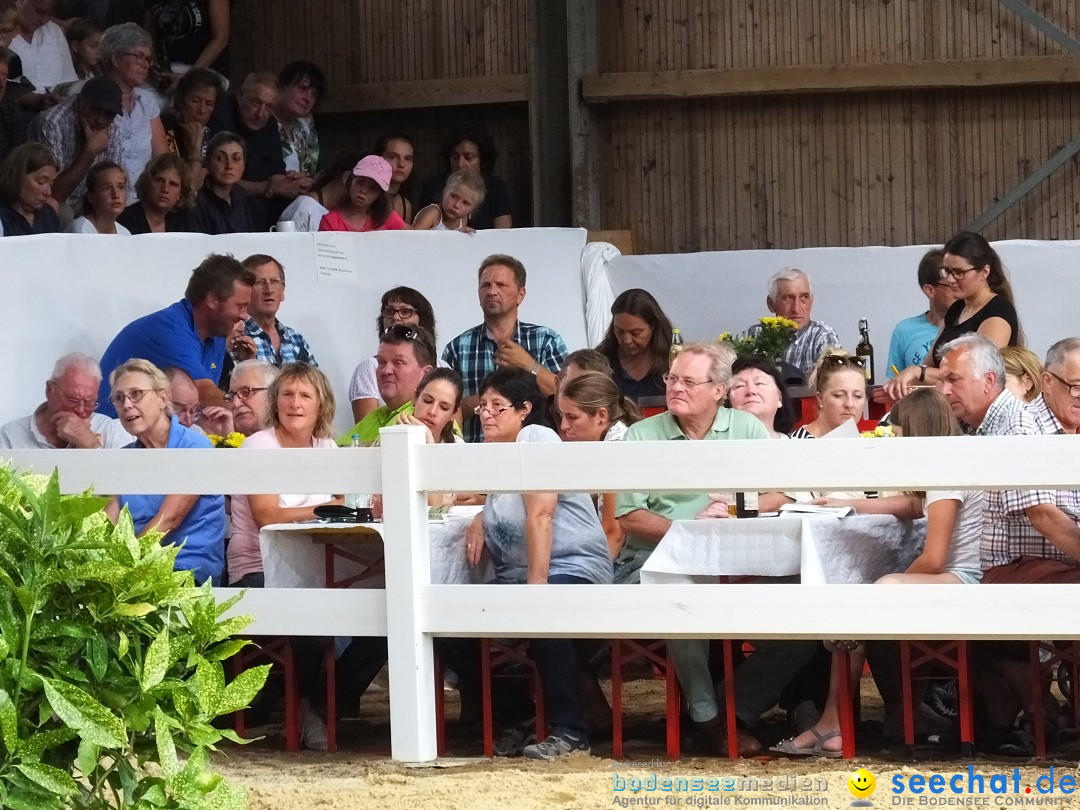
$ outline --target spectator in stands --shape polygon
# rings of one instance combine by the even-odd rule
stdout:
[[[262,429],[267,423],[269,410],[266,392],[281,370],[267,362],[253,359],[240,362],[233,368],[229,384],[229,391],[225,396],[226,407],[211,405],[203,408],[203,422],[210,432],[223,436],[235,431],[247,437]]]
[[[266,428],[249,436],[241,448],[245,450],[296,448],[328,449],[334,447],[331,435],[336,402],[329,382],[321,371],[307,363],[291,363],[284,366],[268,390],[269,423]],[[233,530],[228,549],[228,574],[231,587],[260,588],[265,585],[259,530],[270,524],[289,523],[313,520],[315,506],[327,504],[343,505],[343,500],[331,494],[282,494],[234,495],[232,501]],[[301,699],[301,742],[307,748],[324,751],[327,746],[326,725],[314,708],[318,701],[322,643],[306,641],[294,645]],[[385,639],[381,643],[381,661],[385,661]]]
[[[278,221],[292,221],[298,231],[311,232],[318,231],[321,219],[332,210],[340,207],[347,201],[349,181],[354,167],[364,156],[361,152],[348,150],[338,154],[329,166],[317,175],[310,190],[297,196],[285,209],[280,216]]]
[[[226,526],[224,499],[221,495],[121,495],[112,498],[105,511],[115,523],[123,507],[129,509],[136,533],[160,532],[165,534],[164,542],[179,547],[175,561],[176,570],[192,570],[197,585],[207,581],[220,586],[224,572],[224,538]],[[124,427],[136,440],[127,447],[134,449],[212,448],[206,436],[182,426],[170,407],[168,382],[163,372],[148,360],[134,358],[115,368],[110,376],[110,399]]]
[[[338,445],[345,447],[350,445],[352,435],[358,435],[363,445],[371,445],[377,440],[380,429],[394,423],[401,413],[412,413],[414,395],[422,379],[436,366],[436,351],[434,337],[422,327],[416,326],[397,325],[385,330],[380,336],[376,373],[379,395],[386,404],[373,410],[338,439]]]
[[[71,55],[73,67],[79,80],[85,80],[101,74],[101,61],[100,46],[102,35],[102,29],[94,22],[81,18],[75,18],[68,21],[65,32],[67,41]]]
[[[153,60],[153,45],[148,33],[133,22],[109,27],[102,36],[100,48],[104,74],[115,81],[121,90],[123,112],[113,121],[121,144],[118,162],[128,174],[128,195],[134,201],[138,200],[134,183],[152,157],[168,151],[168,144],[160,118],[160,103],[155,93],[144,86]]]
[[[455,431],[455,416],[460,407],[463,394],[461,377],[456,371],[446,368],[434,368],[425,375],[416,389],[411,412],[402,412],[397,418],[397,424],[423,425],[428,431],[428,443],[455,443],[464,441]]]
[[[17,103],[14,88],[9,89],[10,79],[16,78],[11,75],[10,65],[13,55],[9,48],[0,43],[0,162],[15,148],[25,141],[25,125],[23,113]]]
[[[225,95],[221,77],[211,69],[196,68],[185,73],[178,82],[173,95],[172,106],[161,113],[161,120],[170,152],[182,158],[187,164],[192,175],[192,181],[196,189],[201,187],[206,174],[205,163],[211,132],[209,125],[210,118],[218,102]]]
[[[595,371],[611,378],[612,374],[610,365],[606,357],[594,349],[580,349],[569,353],[556,376],[555,390],[548,398],[548,411],[551,424],[559,427],[562,422],[562,416],[558,408],[558,393],[569,381],[587,371]],[[560,431],[560,437],[564,439]]]
[[[612,569],[604,532],[588,494],[579,493],[490,494],[477,521],[483,532],[469,531],[466,551],[470,564],[477,564],[485,547],[492,559],[496,583],[602,584],[611,583]],[[575,753],[589,754],[588,727],[581,684],[586,662],[574,641],[567,639],[532,639],[528,651],[536,662],[543,686],[546,714],[551,729],[546,740],[529,744],[522,734],[516,750],[531,759],[549,760]],[[495,370],[480,384],[477,409],[486,442],[559,442],[557,434],[543,424],[543,397],[535,376],[520,368],[508,367]]]
[[[810,319],[814,300],[810,278],[803,270],[789,267],[776,272],[769,280],[767,307],[774,315],[793,321],[797,326],[797,331],[782,359],[784,363],[796,369],[803,375],[807,375],[824,352],[830,347],[839,348],[841,344],[837,333],[826,324]],[[751,331],[761,327],[753,326]]]
[[[0,164],[0,236],[15,236],[59,232],[58,215],[51,205],[52,191],[58,168],[55,159],[47,148],[35,142],[29,142],[16,147]]]
[[[71,55],[63,29],[51,19],[58,9],[57,0],[17,0],[18,15],[16,33],[9,47],[21,58],[23,74],[40,94],[63,82],[77,81],[78,77],[72,64]]]
[[[462,405],[466,420],[466,441],[479,441],[481,437],[480,421],[468,416],[478,404],[479,387],[484,378],[497,368],[514,367],[528,371],[536,377],[538,386],[547,396],[555,393],[556,375],[567,356],[567,349],[561,337],[553,329],[520,321],[518,317],[520,306],[526,295],[526,269],[520,261],[509,255],[495,254],[484,259],[479,268],[479,297],[484,316],[483,323],[457,336],[444,348],[442,359],[463,376],[466,397]]]
[[[459,171],[481,176],[485,186],[485,199],[472,213],[469,224],[476,230],[513,227],[512,208],[509,190],[504,180],[493,174],[498,152],[493,139],[485,130],[474,126],[466,125],[448,134],[442,142],[441,152],[446,170],[438,176],[426,182],[421,193],[420,205],[425,206],[440,201],[449,174]]]
[[[619,391],[610,375],[595,371],[584,371],[561,385],[558,394],[558,408],[561,418],[559,433],[563,441],[623,441],[629,427],[642,418],[636,404]],[[615,560],[621,550],[624,538],[622,529],[615,515],[615,493],[602,493],[597,500],[597,508],[608,543],[610,557]]]
[[[177,367],[168,367],[164,372],[169,383],[169,394],[171,406],[180,424],[197,432],[204,433],[200,423],[202,416],[202,410],[199,403],[199,391],[190,375],[185,371]]]
[[[731,376],[730,355],[714,344],[687,343],[665,376],[668,411],[631,425],[625,441],[765,439],[770,435],[758,419],[748,413],[734,411],[723,406]],[[676,519],[693,519],[710,503],[706,492],[644,492],[618,494],[615,513],[627,537],[616,565],[616,581],[639,582],[641,565]],[[708,640],[668,641],[691,716],[691,744],[714,755],[720,751],[724,720],[719,713],[713,679],[708,666]],[[736,686],[737,713],[744,722],[755,722],[762,711],[770,707],[789,678],[788,669],[797,669],[805,660],[762,672],[757,682],[739,680]],[[740,754],[751,755],[761,750],[760,742],[740,730]]]
[[[961,232],[952,237],[944,246],[942,278],[953,285],[957,299],[945,313],[943,326],[931,352],[921,365],[908,366],[886,385],[886,392],[894,400],[907,394],[912,385],[937,383],[944,346],[955,338],[970,332],[977,332],[990,340],[998,347],[1022,345],[1022,335],[1014,303],[1011,287],[999,256],[981,235],[971,232]]]
[[[277,77],[282,89],[273,113],[278,123],[282,152],[286,170],[314,178],[318,169],[320,153],[320,144],[312,113],[326,93],[326,79],[321,69],[310,61],[295,61],[288,64]]]
[[[285,274],[283,266],[274,257],[264,254],[253,254],[242,261],[242,265],[254,274],[254,293],[248,308],[249,315],[244,325],[244,334],[252,340],[242,342],[239,347],[231,352],[236,359],[250,359],[250,346],[254,344],[254,358],[266,361],[278,367],[286,363],[303,362],[318,367],[317,363],[309,345],[300,332],[281,323],[276,316],[285,298]]]
[[[988,339],[977,333],[969,333],[944,345],[937,384],[958,419],[964,432],[973,435],[1000,435],[1003,425],[1022,404],[1006,387],[1006,368],[997,347]]]
[[[381,335],[395,325],[420,326],[435,338],[436,332],[434,313],[430,302],[418,291],[409,287],[394,287],[383,294],[380,304],[380,310],[376,320],[377,335]],[[354,419],[358,422],[376,408],[383,404],[380,398],[376,377],[377,359],[373,356],[360,361],[353,373],[349,389],[349,395]]]
[[[67,233],[95,234],[131,235],[129,230],[117,221],[127,206],[127,180],[124,170],[118,165],[110,161],[94,164],[87,174],[86,181],[87,190],[82,207],[83,214],[75,219],[66,229]]]
[[[1019,400],[1025,403],[1029,403],[1036,399],[1042,392],[1042,383],[1043,367],[1038,357],[1028,349],[1020,347],[1004,347],[999,350],[1005,369],[1006,380],[1005,384],[1007,389]]]
[[[101,375],[100,367],[94,359],[81,353],[70,353],[58,359],[45,386],[45,400],[31,415],[14,420],[0,427],[0,449],[121,448],[130,443],[130,437],[117,420],[95,412]]]
[[[956,290],[949,279],[943,278],[942,271],[943,249],[934,249],[927,252],[920,261],[917,273],[920,289],[929,302],[929,309],[922,314],[904,319],[895,326],[890,341],[887,376],[894,377],[893,368],[898,370],[921,364],[933,345],[941,328],[946,311],[956,301]]]
[[[195,196],[187,163],[176,154],[166,153],[152,159],[136,183],[139,196],[139,201],[128,206],[117,221],[133,234],[175,232],[186,232],[191,230],[191,210],[194,204]]]
[[[91,166],[102,161],[111,161],[121,165],[122,152],[119,131],[114,121],[124,113],[122,92],[118,84],[106,75],[87,80],[77,96],[63,101],[34,119],[30,132],[31,139],[41,143],[53,154],[59,168],[59,173],[54,182],[53,195],[59,203],[67,203],[73,211],[77,211],[85,194],[85,177]]]
[[[818,403],[818,415],[813,421],[793,431],[791,437],[799,439],[823,437],[850,421],[858,422],[862,417],[866,396],[866,381],[863,358],[849,355],[842,350],[828,350],[817,362],[812,370],[808,383]]]
[[[613,377],[620,391],[632,398],[664,396],[663,374],[667,372],[673,329],[670,321],[654,297],[646,290],[634,288],[624,291],[616,298],[611,307],[612,319],[604,338],[597,348],[608,360],[613,370]]]
[[[190,374],[199,390],[201,406],[224,404],[223,394],[217,386],[226,350],[225,337],[246,318],[254,281],[254,275],[231,256],[210,254],[193,272],[183,299],[164,309],[138,319],[124,327],[107,347],[101,361],[103,370],[117,368],[126,358],[141,357],[160,367],[177,366]],[[111,406],[109,386],[103,386],[99,396],[99,411],[111,416],[117,412]]]
[[[277,123],[272,113],[280,97],[280,85],[275,75],[267,73],[252,73],[247,76],[235,96],[226,96],[220,99],[211,118],[210,127],[212,133],[226,131],[237,134],[245,144],[247,156],[241,183],[244,190],[260,203],[256,210],[256,222],[260,230],[266,229],[296,196],[310,189],[312,180],[309,176],[286,170]]]
[[[147,11],[145,23],[155,40],[167,77],[173,80],[193,68],[211,68],[228,80],[229,76],[230,0],[144,0]]]
[[[481,176],[458,171],[449,176],[440,203],[428,205],[418,212],[412,226],[418,230],[433,230],[475,232],[469,225],[469,216],[484,199],[484,186]]]
[[[415,145],[410,136],[399,133],[394,133],[381,136],[373,152],[388,161],[392,168],[392,176],[388,194],[392,210],[406,222],[413,222],[414,208],[409,196],[411,189],[410,179],[413,173]]]
[[[347,186],[346,195],[341,204],[323,217],[319,226],[319,231],[339,231],[360,232],[409,229],[408,225],[390,208],[387,192],[392,174],[392,170],[388,162],[376,155],[368,155],[360,160],[352,170]]]
[[[860,514],[890,514],[902,520],[912,520],[926,516],[927,522],[925,547],[904,572],[887,575],[878,580],[878,584],[977,584],[981,577],[978,555],[982,524],[983,496],[982,491],[948,491],[925,493],[908,493],[889,497],[835,502],[851,506]],[[906,437],[951,436],[960,435],[959,425],[949,405],[937,390],[925,388],[913,392],[898,403],[892,412],[890,422],[898,435]],[[843,749],[839,710],[840,699],[851,700],[852,696],[840,694],[842,656],[834,652],[828,700],[820,719],[808,730],[771,748],[774,751],[791,755],[811,755],[839,758]],[[858,684],[864,661],[862,645],[850,652],[851,684]],[[916,705],[922,702],[922,689],[915,695]]]
[[[0,46],[9,48],[17,32],[18,24],[19,11],[14,0],[0,0]],[[21,59],[19,60],[20,66],[19,75],[21,75]],[[14,74],[11,78],[15,78]]]
[[[253,210],[250,198],[243,188],[241,181],[247,157],[244,141],[238,136],[230,132],[218,132],[210,141],[206,163],[207,175],[202,188],[197,192],[191,220],[192,231],[210,234],[253,232],[257,230],[256,215]]]
[[[1079,583],[1080,575],[1080,489],[1026,491],[987,491],[980,552],[984,584],[1007,584]],[[980,696],[980,721],[986,725],[986,742],[1002,755],[1034,756],[1033,738],[1024,730],[1012,730],[1020,707],[1033,713],[1027,643],[999,643],[980,645],[976,652],[980,665],[974,684]],[[1072,435],[1080,431],[1080,338],[1072,337],[1058,341],[1048,351],[1042,376],[1043,393],[1029,405],[1013,411],[1003,422],[1001,435]]]

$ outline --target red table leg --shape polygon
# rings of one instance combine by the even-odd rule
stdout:
[[[842,749],[842,757],[849,760],[855,756],[855,736],[854,703],[860,699],[856,689],[854,693],[851,677],[851,668],[850,653],[846,650],[839,649],[833,654],[838,661],[839,695],[838,707]]]
[[[722,639],[725,694],[725,704],[726,736],[728,759],[738,759],[738,739],[737,718],[735,708],[735,695],[734,672],[732,643],[730,639]]]

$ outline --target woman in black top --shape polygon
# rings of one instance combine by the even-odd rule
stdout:
[[[911,366],[903,370],[886,385],[886,391],[894,401],[907,394],[912,385],[936,383],[939,377],[938,367],[944,346],[957,337],[977,331],[999,347],[1022,345],[1023,337],[1014,304],[1012,291],[999,255],[980,234],[965,231],[955,235],[944,246],[942,278],[955,287],[958,298],[946,312],[942,329],[923,366]]]
[[[219,75],[212,70],[197,68],[187,72],[179,81],[173,96],[172,107],[161,112],[160,119],[165,132],[170,152],[179,156],[187,162],[196,188],[201,187],[205,173],[203,166],[211,133],[208,124],[214,109],[224,92],[224,86]]]
[[[668,370],[672,333],[672,324],[654,297],[644,289],[633,288],[625,291],[617,297],[611,307],[612,321],[602,342],[596,348],[608,359],[616,385],[623,395],[633,398],[664,396],[666,391],[662,377]]]
[[[60,232],[58,215],[51,205],[52,184],[58,173],[57,161],[47,148],[36,142],[29,142],[16,147],[0,164],[0,235],[12,236]]]
[[[459,171],[482,176],[486,190],[483,202],[470,214],[468,225],[475,230],[513,227],[512,208],[508,186],[503,179],[493,174],[498,152],[490,135],[481,128],[466,125],[452,132],[444,138],[441,149],[446,170],[437,177],[427,180],[422,189],[419,208],[441,201],[446,181],[451,172]]]
[[[190,213],[194,204],[195,194],[187,164],[179,155],[166,153],[152,159],[136,182],[139,200],[126,208],[116,222],[124,226],[133,234],[191,231]]]
[[[227,79],[230,75],[228,49],[230,34],[232,0],[144,0],[146,11],[145,27],[153,37],[164,68],[173,78],[190,68],[212,68]]]

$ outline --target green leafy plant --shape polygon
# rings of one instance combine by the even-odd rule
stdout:
[[[266,680],[268,667],[252,668],[227,684],[222,663],[248,642],[231,638],[250,623],[250,616],[222,617],[237,600],[218,604],[209,585],[194,587],[192,573],[172,570],[177,547],[160,544],[161,535],[137,538],[126,510],[115,527],[102,512],[106,499],[89,494],[62,496],[56,476],[21,475],[0,465],[0,806],[11,810],[89,808],[225,810],[245,806],[245,795],[209,769],[209,754],[224,737],[241,743],[233,731],[214,729],[213,719],[247,706]]]

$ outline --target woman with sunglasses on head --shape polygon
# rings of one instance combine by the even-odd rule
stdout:
[[[529,493],[491,494],[466,539],[466,554],[470,565],[478,564],[485,549],[492,559],[497,584],[611,584],[613,571],[606,537],[590,497],[584,493]],[[525,745],[527,738],[517,729],[509,729],[502,737],[515,733],[518,745],[497,746],[507,755],[520,753],[529,758],[549,760],[573,753],[589,754],[589,730],[581,684],[586,662],[571,639],[532,639],[529,650],[540,672],[550,731],[545,741]],[[480,385],[477,413],[486,443],[533,442],[559,442],[558,434],[543,424],[545,399],[531,373],[517,368],[503,368],[490,373]]]
[[[222,495],[120,495],[113,497],[105,510],[114,523],[125,506],[129,509],[136,532],[141,535],[153,531],[164,533],[163,542],[181,547],[175,561],[176,570],[192,570],[197,584],[209,580],[215,585],[221,585],[225,568],[224,539],[226,525],[224,499]],[[173,411],[169,396],[169,383],[164,373],[149,361],[135,358],[119,366],[110,375],[111,399],[122,425],[136,440],[127,447],[134,449],[212,448],[211,442],[203,435],[182,425]]]
[[[381,298],[379,314],[376,321],[377,336],[395,325],[421,326],[435,337],[435,319],[432,306],[423,294],[411,287],[399,286],[386,291]],[[376,358],[372,356],[364,359],[356,366],[350,382],[349,395],[354,419],[358,422],[382,404],[376,380]],[[445,367],[444,363],[440,360],[437,365]]]
[[[943,326],[931,351],[922,365],[905,368],[885,385],[886,393],[893,401],[903,397],[916,385],[929,385],[937,382],[939,375],[940,349],[955,338],[976,331],[1000,348],[1023,345],[1023,337],[1016,310],[1011,287],[1000,257],[981,235],[966,231],[954,235],[944,246],[942,278],[952,284],[958,299],[945,313]]]
[[[820,358],[811,373],[808,381],[810,388],[817,400],[818,414],[813,421],[792,431],[791,437],[798,439],[822,437],[849,421],[858,421],[862,416],[866,398],[866,380],[862,358],[852,356],[840,349],[829,349]]]

